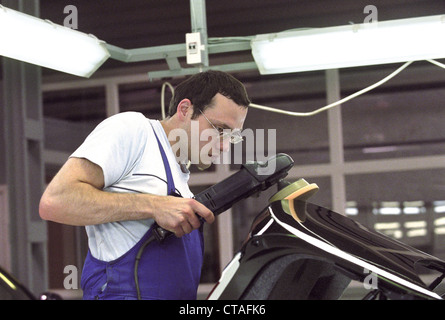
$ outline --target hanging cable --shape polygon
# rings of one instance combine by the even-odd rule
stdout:
[[[162,119],[164,119],[166,118],[165,105],[165,87],[167,86],[169,87],[173,97],[174,93],[174,89],[172,85],[168,82],[164,82],[162,85],[161,90],[161,109]]]
[[[425,60],[435,65],[445,69],[445,64],[443,64],[437,61],[433,60]]]
[[[372,90],[388,81],[394,77],[409,66],[413,61],[411,61],[404,64],[385,78],[372,85],[365,88],[342,99],[338,101],[323,107],[310,112],[295,112],[264,106],[251,103],[249,106],[255,108],[267,111],[293,116],[301,117],[305,117],[312,116],[332,108],[350,100],[367,92]]]
[[[380,86],[393,78],[405,69],[415,61],[410,61],[405,63],[400,67],[390,74],[381,80],[365,88],[346,97],[335,102],[310,112],[296,112],[284,110],[252,103],[248,106],[253,108],[271,112],[278,113],[291,116],[302,117],[306,117],[313,116],[324,111],[326,111],[341,104],[351,100]],[[168,86],[174,95],[174,88],[170,83],[166,82],[162,84],[161,93],[162,119],[165,119],[165,103],[164,99],[165,93],[165,87]],[[445,69],[445,64],[429,59],[431,60],[425,60],[435,65]],[[217,43],[218,38],[212,39]]]

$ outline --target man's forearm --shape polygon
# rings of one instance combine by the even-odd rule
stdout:
[[[113,193],[100,190],[86,183],[79,182],[72,186],[66,190],[54,190],[50,187],[47,189],[42,197],[39,208],[40,214],[43,219],[65,224],[81,226],[99,224],[110,222],[154,218],[152,210],[155,206],[153,202],[157,200],[158,196],[146,194],[120,193]]]
[[[170,196],[163,196],[148,194],[120,193],[113,193],[100,190],[86,183],[77,183],[63,191],[53,191],[50,185],[41,198],[39,209],[42,219],[70,225],[81,226],[100,224],[112,222],[153,218],[162,227],[172,232],[177,236],[181,236],[199,227],[201,223],[196,216],[202,216],[209,224],[214,221],[213,213],[203,205],[191,198],[182,198]]]

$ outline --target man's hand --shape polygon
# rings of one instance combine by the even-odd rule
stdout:
[[[180,237],[191,232],[201,226],[201,222],[198,216],[204,218],[207,223],[213,223],[215,218],[213,213],[205,206],[194,199],[188,198],[183,198],[171,196],[158,196],[154,203],[156,206],[153,211],[155,221],[163,228],[174,233],[176,237]]]

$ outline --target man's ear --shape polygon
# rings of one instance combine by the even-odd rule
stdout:
[[[183,99],[178,103],[176,114],[178,115],[179,119],[183,121],[192,116],[193,112],[193,106],[190,100],[188,99]]]

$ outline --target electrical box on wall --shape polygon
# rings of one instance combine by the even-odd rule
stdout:
[[[197,32],[195,33],[187,33],[186,36],[186,52],[187,64],[200,64],[204,63],[204,59],[203,54],[204,56],[205,47],[202,43],[202,38],[201,33]]]

